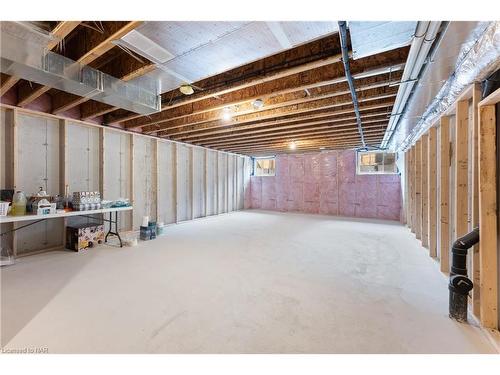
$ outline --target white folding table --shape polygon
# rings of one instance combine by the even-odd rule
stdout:
[[[77,216],[84,217],[90,217],[90,215],[101,214],[103,215],[101,220],[110,223],[110,227],[105,237],[105,243],[109,235],[117,236],[120,242],[120,247],[122,247],[122,241],[118,231],[118,212],[134,210],[132,206],[128,206],[126,207],[120,207],[81,211],[72,211],[61,213],[38,215],[8,216],[4,216],[0,217],[0,224],[9,223],[14,223],[30,221],[28,224],[0,233],[0,236],[17,231],[18,230],[48,219],[65,218]],[[109,219],[103,217],[109,212]],[[113,213],[115,214],[113,220]],[[113,228],[113,223],[114,225],[114,231]]]

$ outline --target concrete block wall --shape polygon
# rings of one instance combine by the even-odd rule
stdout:
[[[396,174],[389,175],[356,175],[356,153],[352,150],[345,151],[331,151],[318,153],[287,155],[278,155],[276,159],[276,176],[251,177],[250,188],[250,207],[270,210],[298,212],[367,218],[375,218],[393,220],[400,220],[401,202],[401,193],[400,176]]]

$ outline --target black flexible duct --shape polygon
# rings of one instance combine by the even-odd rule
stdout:
[[[467,250],[478,243],[480,238],[479,233],[479,228],[474,228],[472,231],[462,237],[458,238],[452,245],[452,262],[449,285],[449,315],[450,317],[459,321],[467,321],[467,306],[468,294],[473,288],[473,283],[467,276]]]
[[[338,21],[342,55],[342,59],[345,71],[345,73],[349,86],[351,94],[355,112],[357,123],[358,129],[363,147],[366,147],[360,113],[359,110],[359,106],[353,78],[350,71],[349,57],[347,41],[347,25],[346,21]]]

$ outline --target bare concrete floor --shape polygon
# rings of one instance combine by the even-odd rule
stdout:
[[[24,258],[16,265],[1,269],[1,337],[4,350],[47,347],[49,352],[94,353],[493,353],[493,349],[479,328],[454,322],[447,317],[447,282],[433,261],[405,227],[392,222],[336,218],[326,216],[268,212],[251,210],[196,221],[170,227],[168,235],[134,248],[99,247],[85,253],[55,252]]]

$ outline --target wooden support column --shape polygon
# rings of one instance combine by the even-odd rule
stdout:
[[[59,193],[62,197],[66,197],[66,187],[69,183],[68,179],[69,175],[68,166],[68,153],[67,130],[67,121],[61,118],[59,121]],[[62,237],[61,239],[63,247],[65,246],[66,235],[67,217],[62,219],[63,226]],[[101,149],[101,145],[99,142],[99,150]],[[101,177],[101,169],[100,171],[100,179]]]
[[[428,151],[429,137],[428,132],[421,137],[422,143],[421,145],[422,149],[422,170],[421,174],[422,176],[421,186],[422,208],[421,240],[423,246],[428,248],[429,246],[428,231],[429,233],[429,206],[428,195],[429,191],[428,189],[429,185],[428,176],[429,178],[428,161]]]
[[[449,117],[442,117],[440,120],[439,132],[440,138],[439,150],[440,156],[440,193],[439,197],[440,215],[439,227],[438,232],[439,236],[440,262],[440,268],[443,273],[450,273],[449,253],[450,255],[450,231],[449,224],[450,210],[449,206],[450,184],[450,138]]]
[[[160,202],[159,195],[160,197],[159,174],[159,140],[155,138],[154,142],[153,153],[153,162],[152,160],[153,166],[153,182],[154,192],[156,204],[155,210],[156,214],[156,221],[157,223],[161,221],[159,215],[160,217]]]
[[[472,178],[472,192],[471,223],[471,227],[475,228],[479,226],[479,195],[478,172],[478,155],[479,113],[478,104],[481,99],[481,89],[479,83],[474,83],[472,95],[472,121],[468,122],[472,125],[472,140],[472,158],[471,162]],[[472,312],[476,317],[480,317],[480,262],[479,245],[475,245],[471,250],[472,258],[472,279],[474,287],[472,291]]]
[[[106,198],[105,197],[105,186],[104,182],[105,174],[105,129],[103,128],[99,128],[99,189],[101,196],[102,199]]]
[[[436,154],[437,146],[437,130],[434,126],[429,129],[428,159],[428,213],[428,227],[429,249],[429,254],[432,258],[437,256],[437,152]]]
[[[456,239],[464,235],[468,232],[468,101],[458,101],[456,108],[455,143],[455,161],[454,165],[455,175],[454,197],[455,215],[455,229]]]
[[[130,167],[130,179],[129,183],[130,189],[130,203],[133,207],[135,202],[134,195],[134,142],[135,138],[134,134],[130,134],[130,151],[129,149],[130,164],[129,169]],[[132,226],[131,230],[139,229],[139,226],[136,226],[134,220],[135,215],[134,217],[133,211],[130,212],[131,218],[131,226]]]
[[[178,189],[177,185],[178,175],[178,150],[177,143],[173,142],[175,143],[172,143],[173,151],[173,185],[174,193],[173,191],[174,205],[175,219],[175,223],[178,223]]]
[[[205,196],[204,203],[204,216],[208,216],[208,201],[209,197],[208,192],[208,169],[209,171],[208,164],[208,154],[209,150],[208,149],[204,149],[204,198]]]
[[[480,307],[480,317],[481,323],[485,328],[498,329],[498,259],[497,236],[497,189],[496,177],[497,162],[495,105],[485,105],[479,109],[479,147],[478,151],[479,161],[479,192],[480,254],[480,286],[481,290]]]
[[[221,213],[219,211],[219,195],[220,191],[219,182],[219,153],[220,152],[216,151],[215,156],[215,163],[216,161],[215,170],[216,190],[216,200],[215,205],[216,203],[215,213],[217,214]]]
[[[194,147],[192,146],[188,148],[190,148],[189,155],[190,153],[189,162],[189,170],[191,182],[190,187],[190,192],[189,190],[191,202],[191,210],[190,219],[192,220],[194,217],[194,209],[195,205],[194,188],[195,181],[194,170]]]
[[[411,154],[410,163],[409,179],[410,189],[410,206],[411,226],[410,228],[413,233],[416,233],[416,151],[416,147],[417,146],[413,145],[410,150],[410,156]]]
[[[409,194],[409,167],[410,151],[408,150],[404,153],[405,163],[405,170],[404,174],[405,176],[404,201],[405,205],[404,210],[405,215],[404,222],[408,226],[410,226],[410,215]]]
[[[225,154],[226,164],[226,170],[225,189],[225,211],[226,213],[229,212],[229,193],[228,195],[229,189],[229,156],[226,152]]]
[[[420,138],[415,145],[415,201],[416,199],[415,208],[415,232],[417,240],[422,238],[422,196],[421,192],[422,186],[422,151],[422,142]]]

